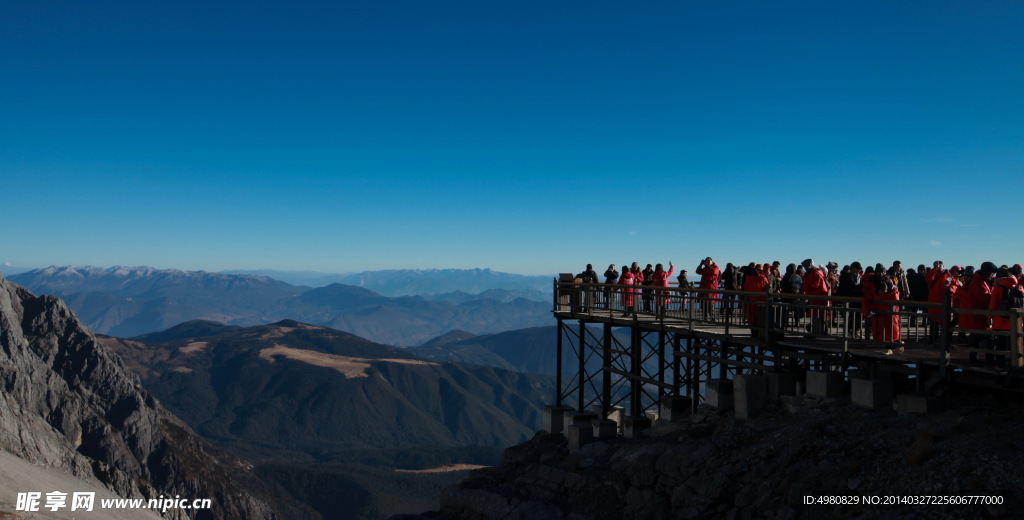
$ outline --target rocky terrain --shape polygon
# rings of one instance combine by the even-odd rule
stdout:
[[[1016,396],[1004,397],[946,388],[946,411],[929,415],[898,415],[893,411],[866,411],[841,400],[815,400],[799,396],[770,403],[766,414],[754,420],[738,420],[730,413],[704,407],[681,423],[658,424],[639,438],[596,441],[571,454],[562,435],[540,433],[527,443],[506,450],[501,466],[474,471],[459,485],[443,492],[441,510],[423,514],[417,518],[534,520],[671,519],[933,519],[1019,518],[1024,498],[1024,458],[1020,438],[1024,409]],[[974,500],[970,496],[997,497],[1001,504],[940,505],[920,503],[929,500]],[[809,496],[826,504],[807,504]]]
[[[36,297],[23,288],[0,277],[0,402],[0,450],[36,466],[100,484],[120,497],[152,498],[164,495],[212,499],[215,509],[197,513],[196,517],[264,519],[276,517],[270,506],[243,487],[260,485],[246,462],[216,449],[197,437],[185,424],[165,410],[126,370],[119,358],[101,345],[89,330],[82,326],[64,303],[53,296]],[[0,466],[0,480],[19,481],[13,465]],[[171,511],[170,518],[186,518],[182,511]],[[10,512],[6,496],[0,512]]]

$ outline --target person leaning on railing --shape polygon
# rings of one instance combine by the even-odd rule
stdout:
[[[764,272],[764,266],[761,264],[756,264],[746,267],[743,285],[743,291],[748,292],[765,293],[770,287],[770,283]],[[767,300],[764,296],[747,296],[743,299],[750,303],[744,303],[744,320],[754,328],[761,326],[762,313],[760,305],[752,302],[763,302]]]
[[[586,268],[583,272],[576,275],[575,278],[580,280],[583,284],[594,284],[598,283],[598,275],[594,270],[592,264],[587,264]],[[593,304],[592,300],[593,296],[594,287],[591,285],[582,288],[582,312],[587,312]]]
[[[711,257],[706,257],[698,266],[695,272],[702,277],[699,283],[699,288],[711,291],[717,291],[721,272],[718,266]],[[719,298],[719,292],[707,292],[700,295],[703,299],[702,306],[702,313],[705,318],[709,318],[713,311],[714,301]]]
[[[631,288],[622,288],[622,301],[624,309],[623,317],[627,317],[631,314],[635,314],[634,303],[634,295],[635,289]],[[637,278],[628,265],[622,264],[622,273],[616,284],[631,286],[637,284]]]
[[[604,283],[608,285],[613,285],[617,283],[619,277],[619,273],[615,268],[615,264],[610,264],[604,275],[605,279]],[[605,305],[609,307],[611,306],[611,297],[612,287],[604,287],[603,290],[605,301]]]
[[[658,263],[652,275],[652,285],[656,287],[662,287],[667,288],[670,284],[669,280],[674,271],[674,265],[670,260],[669,265],[669,270],[665,271],[662,264]],[[658,294],[657,310],[659,314],[663,314],[667,304],[671,303],[671,299],[667,298],[668,291],[660,290]]]
[[[970,282],[964,289],[961,296],[961,308],[972,310],[987,310],[991,294],[991,286],[997,269],[994,263],[986,261],[981,266],[973,275]],[[988,316],[984,314],[970,313],[962,313],[960,317],[960,327],[977,332],[970,332],[968,336],[968,343],[971,348],[980,348],[987,347],[989,336],[987,332],[990,328]],[[977,360],[977,352],[971,352],[971,360]],[[986,359],[993,360],[992,354],[987,354]]]
[[[998,269],[987,309],[995,311],[1007,311],[1011,309],[1024,307],[1024,294],[1019,278],[1021,274],[1019,264],[1014,266],[1015,273],[1009,269],[1003,268]],[[992,330],[1008,332],[1011,328],[1009,318],[1001,315],[992,315]],[[993,338],[995,351],[1010,351],[1010,335],[996,335]],[[1005,356],[999,355],[996,359],[998,366],[1005,366],[1006,360]]]
[[[900,295],[899,290],[884,270],[874,272],[872,285],[873,290],[869,292],[865,291],[862,301],[862,311],[866,319],[870,321],[873,340],[896,343],[902,343],[898,312],[899,308],[898,303],[892,303],[898,300]],[[885,354],[892,354],[891,348]],[[902,347],[898,348],[902,351]]]
[[[807,296],[830,296],[830,291],[825,279],[825,273],[814,264],[812,259],[806,259],[800,264],[806,269],[802,284],[802,293]],[[825,332],[825,322],[831,318],[831,312],[825,309],[817,308],[810,308],[807,315],[811,317],[811,333],[820,334]],[[812,307],[829,307],[832,303],[828,300],[812,300],[808,298],[808,304]]]

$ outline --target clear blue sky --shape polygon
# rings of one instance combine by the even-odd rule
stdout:
[[[824,260],[971,263],[1024,261],[1024,212],[1024,1],[896,1],[419,1],[161,2],[36,0],[0,2],[0,262],[20,266],[119,264],[205,270],[272,268],[341,272],[395,268],[490,268],[528,275],[580,270],[583,263],[668,262],[690,267],[709,254],[724,262]]]

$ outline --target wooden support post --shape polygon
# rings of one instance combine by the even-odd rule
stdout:
[[[555,403],[557,407],[562,405],[562,390],[563,379],[562,375],[563,369],[563,330],[564,324],[562,318],[556,318],[557,322],[556,358],[556,374]]]
[[[942,306],[942,314],[940,324],[939,337],[939,364],[940,374],[943,379],[947,379],[947,367],[949,360],[951,346],[950,341],[951,333],[950,329],[951,311],[951,292],[948,286],[944,291]]]
[[[657,353],[658,357],[658,367],[657,382],[665,384],[665,364],[666,360],[665,351],[666,344],[665,339],[665,333],[663,329],[658,331],[658,349]],[[657,397],[659,403],[665,394],[665,390],[664,386],[659,385]]]
[[[1024,364],[1024,360],[1022,360],[1021,355],[1024,354],[1024,344],[1022,344],[1021,329],[1021,322],[1022,316],[1021,309],[1010,309],[1009,347],[1011,360],[1010,368],[1013,369],[1021,368]]]
[[[603,327],[603,363],[602,386],[602,409],[603,419],[607,419],[610,412],[612,399],[611,393],[612,383],[612,373],[611,371],[612,357],[613,331],[611,323],[605,323]]]
[[[672,388],[673,395],[685,395],[680,392],[683,380],[681,372],[681,357],[679,352],[681,345],[679,333],[673,333],[673,379]]]
[[[701,361],[695,358],[691,357],[687,359],[687,376],[688,392],[692,400],[692,411],[696,412],[700,402],[700,395],[699,390],[700,376],[699,365]],[[688,336],[686,341],[687,343],[687,352],[693,355],[694,343],[693,336]]]
[[[587,379],[585,361],[586,360],[585,329],[586,324],[583,320],[579,320],[579,333],[577,341],[578,369],[578,382],[579,386],[577,402],[577,411],[583,413],[585,406],[585,394],[586,388],[585,383]]]
[[[630,349],[631,363],[630,394],[630,415],[633,417],[640,417],[643,413],[641,402],[642,393],[642,385],[640,380],[642,364],[642,341],[639,328],[635,324],[631,329],[631,345]]]

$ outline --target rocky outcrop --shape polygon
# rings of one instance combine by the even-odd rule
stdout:
[[[1019,478],[1024,456],[1017,440],[1024,410],[1014,397],[1006,400],[982,394],[948,396],[951,410],[927,416],[902,416],[890,411],[866,411],[842,401],[820,401],[798,398],[771,405],[768,414],[753,420],[737,420],[729,413],[705,408],[683,423],[659,425],[642,438],[594,442],[571,454],[562,435],[540,434],[528,442],[506,451],[502,466],[473,471],[465,482],[444,492],[440,511],[422,514],[419,518],[535,520],[870,518],[892,519],[937,518],[1014,518],[1024,501],[1024,487]],[[1001,504],[925,505],[921,501],[972,500],[971,496],[997,497]],[[808,496],[827,504],[808,504]]]
[[[155,498],[161,495],[212,499],[215,508],[196,513],[211,518],[274,518],[270,506],[240,488],[238,484],[252,477],[246,462],[218,451],[196,437],[186,425],[162,408],[124,368],[119,358],[101,345],[87,328],[83,327],[64,303],[53,296],[36,297],[23,288],[0,277],[0,402],[0,448],[36,465],[55,468],[80,478],[94,478],[122,497]],[[180,518],[186,517],[182,511],[171,511]]]

